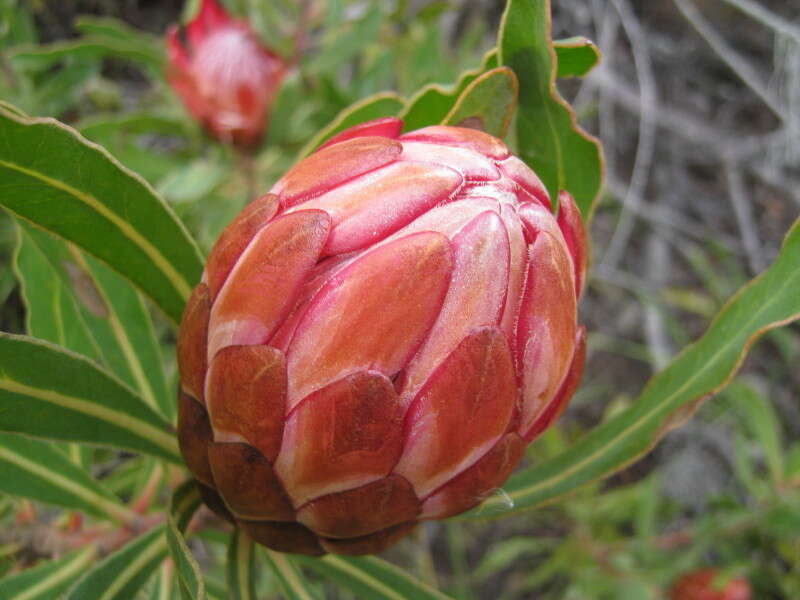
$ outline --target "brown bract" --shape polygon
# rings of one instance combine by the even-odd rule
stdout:
[[[254,540],[275,550],[316,555],[328,552],[359,554],[379,552],[403,537],[421,520],[450,517],[473,507],[503,485],[523,454],[525,445],[553,423],[575,392],[583,367],[586,334],[577,324],[576,305],[586,266],[586,238],[576,206],[562,194],[558,219],[538,178],[497,139],[477,130],[437,126],[402,135],[398,119],[380,119],[342,132],[293,168],[265,195],[253,202],[225,230],[209,256],[204,277],[186,307],[178,347],[181,384],[179,429],[180,447],[209,507],[240,525]]]

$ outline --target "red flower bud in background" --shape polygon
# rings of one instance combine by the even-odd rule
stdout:
[[[582,371],[585,337],[576,320],[576,303],[586,267],[586,238],[578,210],[568,193],[560,194],[558,218],[552,215],[549,196],[537,176],[498,139],[475,130],[436,125],[400,136],[401,121],[389,118],[350,128],[292,168],[267,194],[250,204],[224,231],[209,255],[203,278],[187,304],[179,335],[180,398],[179,435],[182,452],[209,505],[236,521],[257,541],[276,550],[306,554],[379,552],[404,535],[420,520],[446,518],[475,506],[504,483],[522,455],[525,445],[556,420],[575,390]]]
[[[742,577],[724,578],[721,573],[714,569],[701,569],[682,576],[673,585],[670,591],[670,600],[750,600],[751,596],[750,586],[747,580]]]
[[[214,0],[201,0],[200,10],[184,30],[174,25],[167,33],[168,64],[167,79],[188,110],[212,136],[243,150],[251,150],[260,142],[267,125],[269,110],[286,68],[281,58],[262,45],[256,35],[244,21],[231,19]]]

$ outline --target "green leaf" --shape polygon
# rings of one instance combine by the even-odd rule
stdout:
[[[179,118],[145,112],[92,116],[80,121],[76,127],[82,135],[91,140],[96,141],[100,138],[121,133],[128,134],[135,134],[148,133],[172,136],[185,137],[190,133],[187,127],[188,120]]]
[[[102,304],[107,310],[106,315],[92,315],[96,318],[87,317],[94,330],[100,329],[94,325],[99,321],[104,321],[103,337],[97,337],[101,350],[107,356],[110,368],[139,393],[144,401],[162,415],[170,417],[174,414],[174,400],[165,378],[161,349],[158,343],[151,318],[142,297],[125,279],[92,256],[78,250],[73,245],[70,254],[79,268],[78,276],[87,275],[85,285],[96,291]],[[77,280],[72,285],[80,285],[83,280]],[[116,352],[110,357],[112,344]],[[114,338],[108,340],[108,331]]]
[[[484,56],[481,66],[473,70],[464,72],[456,83],[448,87],[437,84],[431,84],[422,88],[407,102],[405,107],[399,116],[404,122],[404,131],[409,131],[432,125],[439,124],[445,120],[466,88],[481,74],[497,66],[497,51],[493,49]]]
[[[14,260],[14,268],[20,284],[22,298],[26,308],[26,331],[30,335],[53,343],[95,360],[100,360],[101,352],[84,320],[81,309],[69,285],[69,281],[64,278],[57,264],[62,258],[62,253],[57,253],[60,242],[53,238],[47,239],[47,234],[23,222],[16,222],[18,239]]]
[[[0,203],[14,213],[74,243],[105,262],[139,286],[175,322],[179,321],[184,304],[201,273],[202,263],[199,251],[186,230],[168,207],[141,178],[124,168],[103,149],[87,141],[72,129],[52,119],[26,119],[0,109],[0,177],[4,183],[0,191]]]
[[[403,101],[398,95],[392,92],[383,92],[361,100],[340,112],[333,121],[306,144],[299,154],[298,159],[305,157],[331,137],[348,128],[367,121],[383,117],[396,116],[403,106]]]
[[[158,49],[162,41],[155,36],[134,28],[123,21],[109,17],[100,17],[88,15],[81,15],[76,18],[74,24],[75,28],[83,34],[100,36],[133,42],[136,42],[143,46],[147,46],[149,50]]]
[[[584,77],[599,63],[601,56],[598,48],[590,39],[580,36],[565,39],[552,41],[555,50],[557,59],[557,74],[558,78],[573,77]]]
[[[22,109],[7,101],[0,98],[0,109],[18,117],[24,119],[28,119],[29,115],[22,110]]]
[[[102,518],[108,518],[124,523],[130,523],[135,515],[121,504],[120,500],[89,476],[86,471],[69,460],[65,454],[48,443],[25,438],[16,434],[0,433],[0,490],[10,494],[87,513]]]
[[[56,72],[48,75],[42,84],[36,86],[25,103],[32,113],[51,116],[57,116],[74,107],[76,101],[84,91],[88,82],[98,74],[99,64],[84,60],[68,60]]]
[[[451,110],[441,123],[445,125],[473,126],[497,137],[505,137],[515,110],[518,93],[518,83],[513,71],[505,67],[498,67],[480,75],[465,88]]]
[[[752,387],[742,381],[735,381],[730,384],[726,394],[734,400],[737,411],[741,414],[743,423],[752,434],[759,448],[764,454],[771,478],[774,484],[780,484],[784,477],[785,471],[783,457],[781,427],[778,415],[769,400],[761,395]]]
[[[228,176],[225,167],[218,162],[205,158],[201,158],[172,170],[170,174],[158,183],[158,189],[162,196],[171,203],[176,204],[196,202],[205,198]]]
[[[227,584],[230,600],[255,600],[255,559],[254,545],[251,539],[236,529],[231,537],[227,552],[226,575]]]
[[[170,426],[128,388],[113,376],[85,358],[46,342],[23,336],[0,333],[0,431],[18,432],[36,436],[126,449],[147,453],[181,464],[175,437],[170,431]]]
[[[31,44],[36,43],[37,39],[36,25],[34,21],[33,12],[26,2],[12,0],[0,2],[0,48],[7,48],[22,44]]]
[[[94,546],[89,546],[81,550],[71,553],[57,560],[46,562],[0,580],[0,598],[5,598],[17,600],[51,600],[60,596],[91,564],[95,558],[96,550]]]
[[[555,86],[556,72],[556,58],[551,39],[550,0],[509,0],[502,19],[498,43],[501,64],[511,67],[519,81],[519,108],[516,123],[519,156],[538,174],[554,200],[559,190],[566,190],[573,196],[585,220],[591,215],[593,204],[600,191],[603,171],[602,151],[598,141],[584,132],[576,123],[576,117],[570,106],[559,94]]]
[[[206,596],[205,586],[200,568],[190,551],[183,535],[190,519],[201,503],[199,492],[194,481],[189,480],[176,489],[173,495],[167,520],[166,537],[172,559],[177,568],[178,579],[182,597],[197,600],[205,600]]]
[[[321,73],[330,72],[356,57],[363,51],[366,44],[377,38],[379,30],[386,17],[380,3],[373,3],[360,19],[348,22],[341,28],[326,31],[326,36],[333,39],[332,43],[325,43],[326,51],[316,53],[307,60],[305,67]]]
[[[652,448],[662,436],[688,419],[703,400],[718,392],[729,382],[752,345],[764,332],[800,319],[800,221],[796,220],[788,233],[778,257],[769,268],[742,288],[726,304],[700,339],[686,348],[664,370],[652,377],[639,397],[630,407],[592,431],[563,453],[514,475],[504,487],[504,498],[492,497],[468,514],[472,518],[527,510],[555,500],[588,483],[607,476],[630,464]]]
[[[14,63],[23,68],[41,68],[48,67],[67,58],[93,59],[98,60],[113,58],[129,60],[142,66],[151,69],[155,72],[159,72],[163,69],[164,55],[159,44],[130,39],[122,39],[104,35],[92,35],[76,39],[56,42],[44,45],[16,48],[10,55]]]
[[[444,600],[450,597],[414,578],[407,572],[385,561],[375,557],[349,557],[329,554],[319,558],[310,558],[299,556],[292,557],[293,561],[308,567],[334,581],[360,598],[395,600],[402,600],[410,598],[419,599]]]
[[[129,600],[136,597],[139,591],[167,554],[167,544],[163,526],[159,526],[140,536],[93,566],[71,589],[66,600]]]
[[[175,597],[173,596],[175,580],[174,564],[168,561],[163,561],[156,575],[151,582],[150,589],[149,600],[171,600]]]
[[[102,363],[129,385],[138,391],[146,403],[163,415],[171,416],[175,406],[164,376],[160,348],[156,340],[150,316],[140,296],[129,283],[99,261],[24,221],[18,221],[18,244],[15,256],[15,270],[20,281],[26,309],[27,332],[32,336],[49,341]]]
[[[298,556],[291,559],[285,554],[267,549],[265,551],[267,563],[271,569],[277,580],[279,585],[287,600],[312,600],[317,597],[311,590],[308,583],[297,567],[293,564],[295,559],[299,560]],[[318,559],[309,559],[313,561]]]

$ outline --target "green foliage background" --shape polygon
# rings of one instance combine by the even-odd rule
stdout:
[[[679,310],[701,317],[705,334],[690,347],[699,332],[673,322],[673,337],[687,347],[657,373],[638,396],[595,383],[605,356],[633,355],[649,366],[658,361],[642,345],[599,330],[590,337],[590,364],[573,413],[529,448],[525,466],[483,506],[453,521],[425,524],[416,535],[378,558],[297,558],[262,550],[200,511],[196,489],[186,484],[171,429],[175,411],[174,327],[210,244],[254,192],[266,191],[291,164],[348,125],[379,116],[401,115],[409,129],[477,116],[538,172],[552,192],[565,188],[574,194],[588,225],[597,205],[613,204],[601,191],[603,160],[599,144],[583,130],[565,98],[576,82],[555,79],[589,75],[599,58],[596,46],[581,37],[552,42],[549,2],[517,0],[482,14],[456,2],[348,1],[308,2],[231,0],[228,9],[250,20],[266,42],[288,56],[299,45],[303,56],[277,96],[268,137],[253,160],[251,173],[235,152],[208,139],[186,115],[164,81],[161,30],[179,11],[165,7],[153,13],[149,30],[115,18],[117,8],[65,2],[62,10],[79,16],[63,26],[51,2],[0,1],[0,200],[8,214],[2,218],[0,296],[4,299],[0,353],[0,598],[444,598],[661,598],[676,575],[707,564],[749,577],[759,598],[800,598],[800,450],[763,385],[764,378],[790,379],[800,356],[797,328],[777,329],[800,316],[800,224],[785,222],[787,235],[771,266],[748,283],[743,276],[720,279],[713,265],[734,260],[710,247],[692,256],[702,285],[662,291]],[[699,422],[723,420],[731,434],[732,480],[696,512],[669,495],[669,474],[652,466],[652,455],[629,469],[671,429],[685,422],[706,398],[726,389],[699,412]],[[753,373],[728,385],[754,341],[767,333],[771,371]],[[607,271],[598,268],[584,307],[603,294]],[[633,299],[640,307],[652,304],[652,290]],[[592,129],[596,105],[580,117]]]

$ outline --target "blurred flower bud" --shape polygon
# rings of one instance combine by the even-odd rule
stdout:
[[[751,600],[751,590],[748,581],[741,577],[732,577],[728,578],[715,569],[702,569],[687,574],[679,578],[673,585],[670,591],[670,600]]]
[[[251,150],[259,144],[267,126],[269,110],[285,71],[285,65],[280,57],[262,45],[256,35],[245,21],[232,19],[214,0],[201,0],[200,10],[186,27],[172,26],[167,33],[168,64],[167,79],[188,110],[211,135],[242,150]]]

